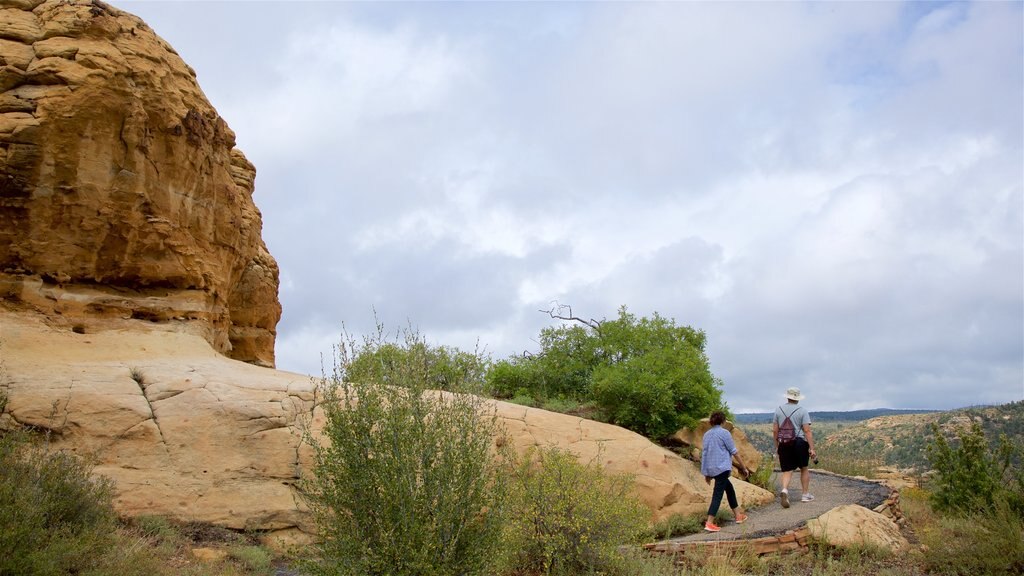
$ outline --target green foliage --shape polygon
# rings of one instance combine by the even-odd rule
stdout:
[[[683,536],[700,532],[707,517],[703,514],[692,515],[674,514],[654,524],[649,531],[648,540],[666,540],[674,537]]]
[[[753,484],[770,492],[775,492],[776,486],[772,479],[773,469],[773,462],[774,454],[769,452],[762,454],[761,465],[745,479],[749,483]]]
[[[987,512],[959,513],[947,514],[935,519],[934,523],[918,531],[925,546],[923,562],[928,574],[938,574],[954,576],[972,576],[982,574],[993,576],[1008,575],[1018,575],[1024,573],[1024,519],[1004,500],[998,498]]]
[[[307,436],[314,449],[313,475],[303,486],[322,539],[316,548],[320,558],[306,567],[313,574],[413,576],[488,574],[501,556],[498,548],[506,502],[505,475],[501,471],[506,451],[492,449],[500,431],[496,416],[487,414],[481,400],[472,395],[429,392],[437,382],[430,367],[434,351],[417,334],[406,330],[403,350],[397,355],[378,338],[367,338],[361,346],[350,340],[339,347],[333,375],[319,385],[326,422],[323,431],[326,443]],[[350,377],[355,358],[385,358],[389,361],[377,363],[372,371],[359,372],[359,382]],[[468,383],[457,378],[446,382],[451,389],[465,389]]]
[[[514,566],[531,574],[578,574],[600,572],[615,573],[621,559],[616,547],[634,542],[646,531],[649,512],[632,493],[632,478],[625,475],[608,475],[595,463],[583,464],[572,454],[556,448],[534,450],[524,458],[517,469],[513,486],[514,503],[509,520],[506,544],[517,553]]]
[[[542,405],[547,398],[560,397],[584,403],[593,402],[600,412],[600,419],[628,428],[657,441],[723,407],[720,381],[712,375],[705,352],[706,339],[703,332],[662,317],[656,313],[651,317],[637,318],[622,307],[616,319],[566,324],[542,329],[540,336],[541,352],[537,355],[513,358],[495,363],[487,377],[490,391],[498,397],[509,398],[530,395]]]
[[[117,522],[111,504],[111,488],[109,482],[91,479],[89,468],[74,456],[61,452],[47,452],[42,446],[34,445],[25,432],[16,431],[0,434],[0,551],[0,575],[56,575],[82,571],[94,566],[111,545],[110,534]]]
[[[932,424],[933,440],[927,447],[927,454],[935,474],[931,499],[933,506],[940,511],[964,511],[969,512],[991,510],[997,500],[1002,500],[1019,513],[1024,513],[1024,476],[1019,465],[1021,447],[1010,442],[1005,435],[1001,436],[995,449],[991,449],[985,438],[983,430],[977,422],[972,422],[971,428],[960,428],[957,432],[958,442],[955,446],[943,435],[941,430],[936,424]]]
[[[372,382],[397,386],[408,386],[401,378],[404,374],[403,366],[413,362],[422,364],[416,368],[423,381],[419,383],[427,389],[463,392],[480,392],[490,364],[490,360],[480,353],[469,353],[449,346],[431,346],[423,340],[402,343],[382,341],[379,327],[375,344],[361,348],[346,368],[346,377],[355,382]]]
[[[272,558],[270,553],[262,547],[249,545],[251,546],[238,546],[234,547],[229,550],[229,557],[243,566],[247,572],[258,574],[268,574],[271,568]]]

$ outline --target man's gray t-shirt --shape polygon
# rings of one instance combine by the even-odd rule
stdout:
[[[808,411],[798,404],[790,404],[788,403],[778,407],[775,412],[774,423],[781,425],[788,414],[796,430],[797,437],[807,440],[802,426],[811,424],[811,419]]]

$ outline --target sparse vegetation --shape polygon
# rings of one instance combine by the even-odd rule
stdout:
[[[500,433],[496,416],[488,416],[477,395],[432,393],[434,352],[415,331],[406,330],[398,349],[385,341],[382,330],[360,343],[350,340],[340,343],[332,377],[324,379],[319,388],[325,417],[324,442],[307,435],[315,453],[312,477],[303,486],[322,540],[313,548],[316,556],[304,566],[312,574],[411,576],[489,574],[501,563],[500,537],[506,509],[506,473],[500,473],[508,450],[493,448]],[[455,371],[447,386],[455,390],[473,389],[477,383],[457,379],[476,376],[475,371]],[[374,366],[356,372],[365,380],[353,382],[350,368],[363,366],[361,358],[373,359]]]
[[[599,573],[608,574],[622,573],[624,560],[618,550],[619,545],[637,543],[647,529],[649,512],[632,493],[633,479],[624,475],[609,475],[596,463],[580,463],[574,454],[555,448],[531,451],[522,461],[515,475],[512,507],[507,527],[506,546],[515,551],[514,566],[528,574],[558,574],[565,575]]]
[[[688,515],[678,514],[674,514],[669,517],[659,522],[654,524],[651,528],[647,539],[652,541],[665,540],[675,537],[696,533],[702,530],[705,519],[705,515],[701,514],[694,514]]]
[[[135,366],[129,367],[129,372],[131,379],[135,381],[142,390],[144,390],[147,383],[147,380],[145,374],[141,368]]]
[[[763,453],[760,466],[745,479],[748,482],[771,492],[775,491],[776,487],[772,480],[773,465],[772,467],[774,455],[770,453]]]
[[[61,574],[86,567],[105,554],[111,546],[109,535],[116,523],[111,503],[111,487],[106,481],[91,478],[87,467],[75,457],[61,452],[49,452],[30,437],[27,432],[17,430],[0,435],[0,548],[6,552],[0,557],[0,574]]]
[[[902,507],[922,545],[920,564],[927,573],[954,576],[970,576],[981,574],[994,576],[1024,574],[1024,519],[1003,501],[998,501],[990,511],[950,512],[945,513],[937,511],[930,505],[931,495],[925,490],[904,490]]]

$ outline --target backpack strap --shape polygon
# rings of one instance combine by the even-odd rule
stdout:
[[[791,419],[793,414],[800,408],[800,406],[796,406],[792,412],[789,414],[787,416],[782,406],[778,407],[786,417],[787,418]]]

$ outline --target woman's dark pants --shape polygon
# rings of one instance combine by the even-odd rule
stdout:
[[[714,477],[714,484],[713,493],[708,512],[708,516],[716,516],[718,512],[721,502],[723,493],[724,492],[728,500],[729,505],[732,510],[738,508],[738,503],[733,485],[729,479],[730,478],[731,470],[722,473]]]

